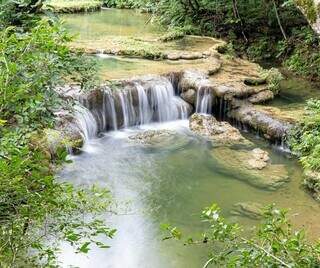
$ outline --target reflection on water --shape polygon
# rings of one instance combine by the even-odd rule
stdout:
[[[314,236],[318,236],[320,228],[318,221],[319,206],[300,187],[302,173],[295,160],[288,159],[285,155],[275,154],[263,141],[255,140],[256,146],[269,151],[273,163],[280,163],[285,164],[289,171],[291,181],[277,191],[273,192],[257,189],[233,177],[232,173],[219,173],[220,169],[210,156],[210,152],[214,149],[209,142],[192,134],[188,129],[188,121],[177,121],[164,124],[154,124],[141,127],[145,129],[170,129],[178,132],[174,139],[169,142],[165,140],[153,145],[140,145],[127,138],[142,130],[137,128],[114,132],[106,133],[104,137],[92,141],[81,155],[73,157],[74,162],[66,166],[60,175],[62,179],[81,184],[89,184],[98,183],[109,188],[118,202],[128,202],[128,214],[108,217],[108,221],[111,226],[118,229],[116,237],[107,243],[112,247],[107,250],[94,250],[86,257],[75,256],[66,245],[63,249],[61,259],[65,265],[71,264],[83,267],[122,267],[138,268],[148,267],[163,268],[202,267],[205,261],[206,253],[203,248],[185,247],[173,241],[161,242],[160,223],[169,223],[180,227],[185,233],[192,234],[199,232],[203,226],[199,221],[199,215],[202,208],[214,202],[222,208],[226,217],[231,220],[239,221],[247,226],[251,226],[257,222],[244,218],[231,216],[230,211],[235,202],[256,201],[266,205],[274,202],[281,207],[291,208],[294,215],[294,221],[297,226],[305,226]]]

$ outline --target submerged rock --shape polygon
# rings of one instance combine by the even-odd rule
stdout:
[[[250,152],[252,157],[248,161],[248,166],[246,166],[250,169],[256,169],[260,170],[264,168],[268,165],[268,161],[270,160],[269,155],[266,151],[261,150],[260,148],[256,148]]]
[[[233,127],[227,122],[220,122],[215,119],[212,115],[198,114],[193,114],[189,120],[189,126],[192,131],[197,134],[201,136],[205,137],[218,144],[252,144],[242,136],[239,130]]]
[[[255,187],[270,190],[275,190],[280,187],[289,180],[288,172],[284,165],[273,164],[269,161],[269,157],[267,153],[259,149],[255,149],[250,151],[246,150],[235,150],[228,147],[220,147],[213,149],[211,155],[216,162],[220,165],[222,172],[231,173],[235,177],[240,180],[242,180]]]
[[[256,220],[261,218],[263,214],[263,207],[260,203],[252,202],[242,202],[234,204],[232,211],[231,209],[231,214],[237,216],[242,216],[250,218]]]
[[[168,130],[148,130],[131,136],[129,136],[129,139],[138,143],[143,144],[150,144],[148,145],[156,144],[162,141],[171,137],[176,134],[176,132]]]

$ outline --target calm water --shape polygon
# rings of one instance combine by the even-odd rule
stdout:
[[[137,144],[129,140],[128,136],[138,133],[141,129],[132,129],[108,133],[103,137],[93,141],[85,147],[81,155],[73,157],[74,162],[66,166],[60,175],[62,179],[74,182],[78,184],[89,184],[98,183],[109,188],[117,202],[125,204],[124,215],[116,216],[106,216],[110,225],[118,229],[116,237],[112,240],[108,241],[111,248],[107,250],[94,250],[86,257],[74,256],[69,246],[64,247],[61,259],[65,265],[71,264],[83,267],[122,267],[134,268],[165,267],[202,267],[205,261],[206,250],[202,248],[185,247],[174,241],[161,242],[160,223],[170,223],[179,227],[188,234],[194,234],[200,232],[202,226],[199,220],[201,209],[213,203],[217,203],[223,210],[226,217],[230,220],[236,220],[248,227],[254,225],[255,221],[246,218],[231,216],[230,211],[236,202],[256,201],[266,205],[274,202],[280,207],[291,208],[294,222],[296,226],[304,226],[314,235],[319,235],[320,225],[317,219],[320,211],[319,205],[310,198],[300,187],[302,173],[295,160],[290,160],[284,155],[277,153],[266,145],[262,140],[256,140],[256,145],[270,152],[273,163],[285,164],[289,172],[291,181],[275,192],[266,191],[252,187],[244,182],[237,180],[232,172],[216,163],[209,154],[215,151],[211,143],[192,134],[188,129],[188,121],[177,121],[165,124],[156,124],[142,127],[146,129],[173,129],[180,134],[164,140],[154,146]]]
[[[159,26],[149,23],[150,15],[144,14],[131,10],[108,9],[97,12],[90,13],[70,14],[63,15],[62,17],[65,22],[65,26],[73,32],[78,34],[79,40],[95,40],[107,37],[115,36],[138,37],[157,37],[162,32]]]
[[[294,77],[290,77],[281,82],[281,90],[279,96],[272,101],[271,105],[281,108],[291,109],[299,108],[303,108],[307,100],[313,98],[319,98],[320,94],[320,84],[316,84],[305,80]]]
[[[170,72],[184,70],[190,68],[206,69],[209,64],[209,61],[205,59],[201,60],[186,61],[188,60],[171,61],[167,60],[157,61],[142,59],[129,58],[119,57],[104,55],[100,55],[97,57],[100,77],[103,79],[120,79],[127,78],[139,75],[152,74],[162,74]]]

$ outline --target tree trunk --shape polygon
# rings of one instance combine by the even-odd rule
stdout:
[[[276,16],[278,23],[279,26],[283,36],[286,41],[287,39],[287,37],[281,22],[278,11],[277,6],[275,0],[273,0],[273,3]]]

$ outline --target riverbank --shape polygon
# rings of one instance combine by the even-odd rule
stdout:
[[[45,10],[49,10],[54,12],[55,13],[76,13],[91,12],[95,11],[100,10],[103,5],[102,1],[96,0],[76,0],[78,1],[70,0],[72,1],[64,0],[52,0],[46,2],[43,8]]]

